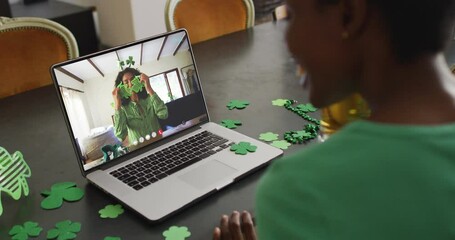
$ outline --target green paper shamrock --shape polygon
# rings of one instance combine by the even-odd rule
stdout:
[[[250,144],[252,143],[246,142],[240,142],[240,143],[232,145],[230,149],[230,150],[235,152],[236,154],[245,155],[249,152],[255,152],[257,148],[258,147]]]
[[[121,238],[120,237],[116,237],[108,236],[103,239],[105,240],[121,240]]]
[[[51,239],[64,240],[74,239],[77,237],[76,233],[80,232],[81,228],[81,224],[77,222],[73,222],[69,220],[58,222],[55,226],[57,227],[53,229],[50,229],[47,233],[47,239]]]
[[[145,84],[144,83],[140,81],[140,75],[136,75],[131,82],[132,84],[131,90],[136,93],[140,92],[145,86]]]
[[[103,218],[116,218],[124,212],[124,210],[120,204],[115,204],[117,205],[108,205],[104,208],[100,210],[99,211],[100,217]]]
[[[268,132],[264,133],[260,134],[260,135],[259,139],[264,141],[269,142],[276,140],[278,140],[278,138],[279,134],[276,134],[272,132]]]
[[[39,235],[43,229],[42,228],[38,226],[38,223],[29,221],[26,221],[23,226],[19,225],[17,225],[13,226],[9,233],[13,240],[25,240],[29,238],[30,237],[35,237],[39,236]]]
[[[237,100],[233,100],[229,102],[227,106],[228,109],[231,110],[235,108],[238,109],[243,109],[250,104],[248,101]]]
[[[182,227],[175,226],[171,226],[169,229],[163,232],[163,236],[165,237],[165,240],[184,240],[188,237],[191,236],[191,232],[189,232],[187,227],[182,226]]]
[[[306,104],[300,104],[296,106],[297,109],[304,112],[313,112],[317,111],[317,108],[316,108],[310,103]]]
[[[70,202],[78,201],[83,198],[85,192],[81,189],[76,187],[76,183],[72,182],[60,182],[62,183],[57,183],[52,186],[50,191],[44,191],[40,193],[46,197],[41,203],[41,207],[48,210],[53,209],[59,208],[63,204],[63,200]]]
[[[290,100],[284,99],[277,99],[272,101],[272,105],[277,106],[283,106]]]
[[[14,200],[18,200],[21,196],[23,191],[24,196],[28,196],[29,192],[29,189],[26,177],[27,178],[31,177],[31,172],[30,168],[25,161],[21,152],[17,151],[11,156],[7,150],[1,147],[0,148],[0,176],[5,176],[0,179],[0,193],[4,192],[11,196]],[[0,197],[0,216],[2,215],[3,209]]]
[[[269,145],[271,145],[280,149],[284,150],[289,149],[287,148],[293,144],[288,143],[286,140],[281,140],[279,141],[274,141]]]
[[[221,125],[225,127],[230,129],[234,129],[238,126],[242,125],[242,122],[237,120],[225,119],[226,120],[222,120]]]
[[[130,97],[131,97],[132,93],[132,89],[127,86],[128,85],[123,84],[123,82],[122,82],[116,87],[119,88],[119,92],[121,96],[122,97],[126,99]]]

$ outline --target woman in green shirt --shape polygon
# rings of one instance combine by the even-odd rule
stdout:
[[[245,212],[222,216],[220,227],[214,230],[214,239],[278,240],[311,239],[379,239],[455,239],[455,79],[450,72],[443,54],[453,32],[455,13],[455,0],[287,0],[291,14],[287,35],[287,43],[297,62],[306,70],[309,77],[309,87],[310,101],[317,107],[326,107],[354,93],[360,93],[368,103],[371,109],[370,119],[350,123],[323,143],[309,146],[297,154],[276,160],[267,171],[259,184],[256,199],[256,211],[257,236],[249,213]]]
[[[115,83],[115,87],[112,93],[114,100],[114,106],[115,110],[114,117],[114,124],[115,134],[126,146],[139,144],[149,140],[155,140],[161,137],[160,133],[162,132],[158,119],[166,119],[168,116],[168,112],[167,107],[150,85],[149,78],[144,74],[133,68],[126,68],[118,74]],[[140,81],[145,87],[138,92],[132,91],[130,97],[126,98],[121,96],[119,85],[122,84],[131,89],[133,80],[135,76],[140,76]]]

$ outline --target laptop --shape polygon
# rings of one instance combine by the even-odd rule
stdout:
[[[189,38],[187,32],[183,29],[159,35],[61,63],[51,66],[51,72],[69,133],[82,174],[92,183],[150,221],[159,221],[203,198],[218,191],[268,163],[283,153],[281,150],[210,121]],[[257,147],[256,151],[241,156],[230,150],[231,145],[246,142]]]

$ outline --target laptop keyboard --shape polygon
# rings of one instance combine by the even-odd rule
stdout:
[[[207,131],[204,131],[162,150],[152,154],[111,172],[109,173],[136,190],[139,190],[168,176],[186,167],[227,148],[234,143],[229,143],[228,140]]]

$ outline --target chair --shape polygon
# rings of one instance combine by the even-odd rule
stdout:
[[[12,18],[0,17],[0,66],[2,66],[0,72],[2,77],[0,80],[0,98],[2,98],[51,84],[52,82],[49,69],[52,64],[77,57],[79,53],[76,41],[71,32],[64,27],[57,23],[46,19],[26,17],[16,18]]]
[[[165,10],[165,18],[166,26],[168,31],[174,30],[180,28],[186,28],[193,44],[199,42],[207,40],[230,33],[242,30],[254,26],[254,6],[252,0],[167,0]]]

